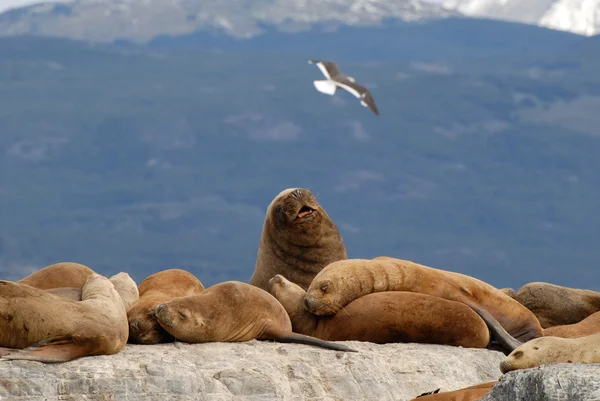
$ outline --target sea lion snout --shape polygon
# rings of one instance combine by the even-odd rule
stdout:
[[[155,312],[157,316],[164,310],[168,307],[167,306],[166,303],[160,303],[156,308]]]
[[[500,363],[500,372],[504,374],[512,370],[513,370],[512,367],[511,363],[505,360]]]

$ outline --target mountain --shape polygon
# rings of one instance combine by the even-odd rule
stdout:
[[[77,0],[67,3],[43,3],[8,11],[0,15],[0,35],[30,34],[102,41],[125,39],[136,42],[146,41],[158,35],[182,35],[201,29],[223,31],[232,36],[245,38],[261,34],[260,24],[272,25],[283,31],[299,31],[322,25],[327,29],[336,29],[339,25],[366,26],[377,24],[385,18],[413,21],[458,15],[439,6],[418,0],[330,0],[326,1],[318,0],[208,0],[204,1],[188,0],[176,0],[165,2],[154,2],[147,0]]]
[[[33,269],[62,260],[79,261],[107,275],[126,269],[138,281],[159,270],[175,267],[191,270],[207,285],[226,279],[247,280],[252,273],[266,208],[275,195],[287,187],[306,187],[313,190],[340,230],[350,257],[394,256],[473,275],[500,287],[517,287],[529,281],[548,281],[563,285],[598,289],[599,229],[600,113],[600,42],[596,39],[509,23],[480,24],[448,19],[437,34],[391,28],[386,35],[395,46],[387,53],[376,47],[384,27],[362,27],[360,42],[351,28],[340,30],[335,39],[327,32],[275,37],[268,35],[209,46],[193,39],[141,45],[128,43],[104,44],[26,36],[0,38],[0,275],[7,280],[22,277]],[[371,89],[382,115],[376,118],[344,91],[331,97],[316,92],[311,81],[322,77],[317,68],[305,62],[312,53],[309,41],[322,55],[336,47],[341,69]],[[445,52],[410,45],[420,38]],[[268,39],[282,47],[260,46],[260,40]],[[505,40],[513,34],[523,40]]]
[[[588,36],[600,34],[600,0],[445,0],[443,4],[449,9],[455,10],[469,16],[491,18],[533,24],[559,30],[568,31]]]

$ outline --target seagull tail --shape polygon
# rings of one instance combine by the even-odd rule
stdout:
[[[314,83],[315,88],[320,92],[326,94],[330,95],[334,95],[336,91],[337,88],[335,84],[332,80],[315,80]]]

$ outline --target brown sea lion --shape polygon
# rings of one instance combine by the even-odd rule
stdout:
[[[310,313],[303,307],[304,289],[280,275],[277,275],[270,280],[270,292],[285,308],[290,318],[294,332],[332,341],[366,341],[376,343],[412,342],[450,345],[477,348],[485,348],[490,340],[489,330],[480,316],[465,304],[419,293],[393,291],[373,293],[361,297],[351,302],[334,316],[317,316]]]
[[[439,392],[425,393],[411,400],[412,401],[477,401],[481,399],[490,392],[493,387],[499,382],[497,381],[493,381],[489,382],[483,383],[457,390],[446,392]]]
[[[82,289],[82,301],[76,302],[27,285],[6,281],[0,281],[0,348],[0,354],[5,359],[24,359],[50,363],[67,361],[84,356],[114,354],[120,351],[127,342],[128,331],[126,311],[121,298],[110,281],[105,277],[93,273],[86,281]]]
[[[500,364],[500,369],[502,373],[520,369],[526,369],[536,367],[543,364],[562,363],[600,363],[600,333],[577,338],[544,337],[532,340],[523,344],[511,352]]]
[[[354,259],[335,262],[329,265],[316,276],[310,286],[304,299],[305,306],[309,312],[318,315],[333,315],[354,300],[369,293],[387,291],[402,291],[417,292],[464,303],[476,311],[488,323],[495,336],[500,334],[494,331],[493,320],[498,321],[502,327],[498,329],[507,331],[510,335],[497,338],[499,342],[509,350],[520,344],[513,341],[513,337],[523,342],[544,335],[535,315],[518,302],[494,287],[478,279],[462,274],[428,267],[408,261],[387,257],[378,257],[372,260]]]
[[[535,314],[543,328],[548,328],[554,326],[578,323],[593,313],[600,311],[600,292],[590,290],[571,288],[543,282],[531,282],[520,288],[517,292],[516,299]]]
[[[257,287],[237,281],[228,281],[209,287],[203,293],[177,298],[159,305],[156,310],[156,317],[161,326],[178,340],[190,343],[221,342],[242,342],[256,339],[307,344],[340,351],[355,351],[343,345],[292,332],[292,326],[289,316],[281,304],[269,293]]]
[[[37,271],[16,282],[44,290],[49,289],[70,287],[71,288],[82,288],[88,277],[96,272],[84,265],[72,262],[62,262],[47,266]]]
[[[514,299],[516,299],[516,292],[514,289],[510,288],[503,288],[499,290],[501,291],[507,295]]]
[[[200,280],[192,274],[184,270],[178,269],[168,269],[150,275],[139,284],[139,300],[130,307],[127,311],[130,332],[129,337],[129,342],[141,344],[153,344],[170,341],[172,338],[158,323],[155,316],[155,310],[158,305],[162,303],[167,302],[174,298],[200,293],[204,291],[204,287]]]
[[[590,315],[578,323],[567,325],[555,326],[544,329],[544,336],[549,336],[565,338],[577,338],[599,333],[600,333],[600,312],[597,312]]]
[[[125,306],[126,310],[138,300],[139,296],[138,288],[134,280],[125,272],[121,272],[109,278],[112,283],[119,294]],[[82,301],[82,288],[66,287],[68,288],[56,288],[45,290],[53,294],[77,301]]]
[[[345,247],[341,236],[336,226],[326,212],[308,189],[291,188],[283,191],[272,201],[267,210],[258,251],[254,273],[248,283],[267,291],[269,280],[277,274],[282,274],[291,281],[299,285],[306,290],[317,273],[330,263],[347,258]]]

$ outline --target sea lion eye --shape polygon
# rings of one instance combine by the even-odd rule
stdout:
[[[328,288],[328,284],[322,284],[320,288],[322,292],[326,292]]]
[[[186,317],[186,316],[183,312],[179,311],[178,312],[179,316],[183,319],[187,318]]]

